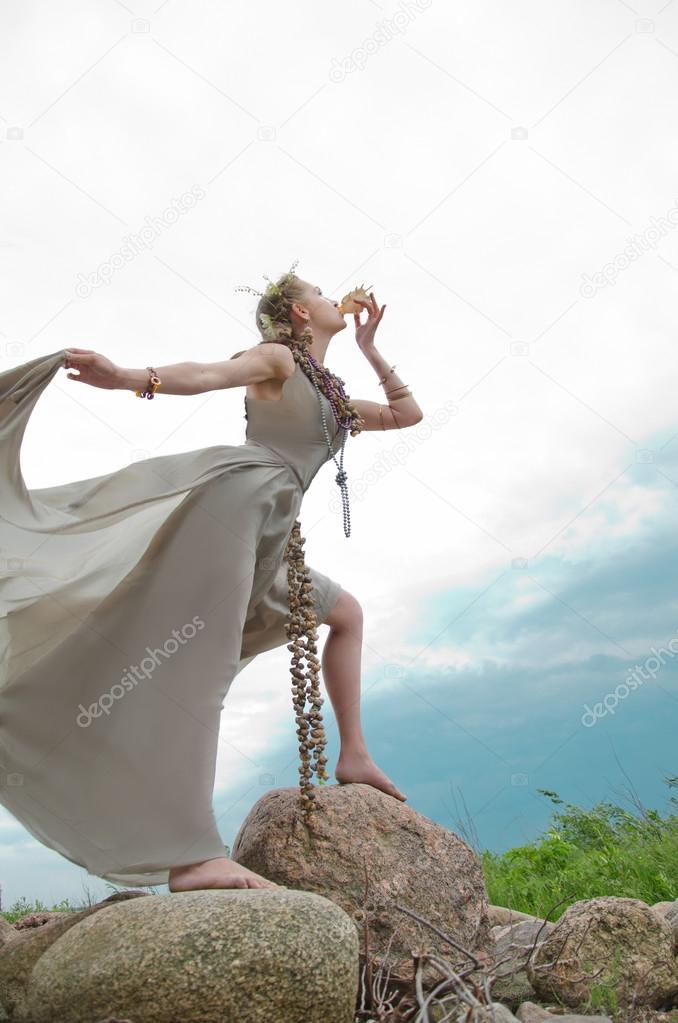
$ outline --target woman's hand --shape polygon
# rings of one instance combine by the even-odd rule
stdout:
[[[360,313],[354,313],[354,321],[356,332],[356,341],[362,353],[374,346],[374,341],[375,333],[383,315],[386,305],[382,306],[380,311],[373,292],[370,292],[370,303],[358,298],[352,300],[366,308],[368,315],[367,321],[363,324],[360,319]]]
[[[64,362],[64,368],[70,368],[79,370],[79,375],[68,373],[66,378],[89,384],[96,387],[107,389],[114,389],[120,386],[120,369],[109,359],[91,350],[75,348],[68,348],[66,352],[66,358]]]

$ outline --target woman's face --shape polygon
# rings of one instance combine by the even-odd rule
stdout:
[[[324,295],[321,287],[304,281],[305,291],[304,299],[298,303],[309,312],[311,329],[317,328],[323,332],[333,334],[347,327],[345,317],[338,311],[339,301]]]

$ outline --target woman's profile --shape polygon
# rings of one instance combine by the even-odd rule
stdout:
[[[312,773],[326,781],[316,625],[330,626],[322,656],[322,675],[338,725],[341,751],[333,773],[340,784],[362,781],[400,800],[406,798],[370,757],[360,724],[361,607],[357,599],[334,580],[305,564],[299,518],[303,496],[322,465],[334,459],[343,501],[343,534],[351,534],[344,457],[345,440],[365,430],[403,429],[420,421],[423,414],[410,392],[374,345],[384,308],[359,288],[343,306],[294,273],[294,267],[259,294],[255,318],[262,341],[224,361],[126,369],[91,349],[63,349],[0,373],[0,545],[6,570],[0,580],[0,801],[37,839],[95,875],[123,884],[168,884],[171,890],[272,887],[274,883],[225,857],[212,803],[221,711],[234,676],[259,653],[288,643],[300,755],[300,798],[304,813],[313,811]],[[20,465],[21,444],[33,407],[60,367],[70,380],[99,388],[130,390],[146,400],[245,386],[246,442],[144,459],[97,477],[39,489],[26,488]],[[356,343],[376,373],[387,403],[352,399],[324,361],[331,339],[346,327],[346,311],[353,313]]]

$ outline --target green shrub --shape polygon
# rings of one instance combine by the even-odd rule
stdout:
[[[607,895],[637,898],[649,904],[678,898],[678,816],[671,814],[663,818],[657,811],[645,809],[638,801],[635,814],[604,800],[588,811],[563,801],[555,792],[539,789],[540,793],[564,809],[553,811],[550,826],[537,842],[511,849],[499,856],[485,849],[481,855],[490,904],[511,908],[554,921],[575,901]],[[670,788],[678,788],[678,777],[664,779]],[[668,802],[678,808],[678,800],[672,795]]]

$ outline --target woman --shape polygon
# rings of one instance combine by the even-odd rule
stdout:
[[[261,293],[256,315],[263,341],[224,363],[187,362],[143,370],[124,369],[91,350],[69,349],[39,358],[0,375],[1,506],[0,547],[10,559],[2,590],[2,683],[0,687],[0,800],[36,838],[94,874],[124,884],[168,884],[171,890],[272,887],[274,883],[225,857],[212,806],[220,711],[233,678],[253,657],[290,639],[305,808],[312,806],[308,750],[315,746],[317,775],[326,779],[314,640],[319,622],[331,627],[322,658],[323,677],[336,715],[342,747],[335,771],[338,783],[366,782],[399,799],[406,798],[369,757],[359,721],[362,614],[357,600],[333,580],[305,566],[297,516],[303,495],[321,466],[343,446],[348,430],[403,428],[421,420],[421,409],[375,347],[374,334],[383,314],[373,296],[358,303],[368,311],[365,324],[355,312],[356,341],[383,383],[390,404],[351,400],[323,361],[331,338],[347,325],[337,303],[294,274],[293,268]],[[245,385],[246,442],[147,459],[93,479],[28,491],[19,467],[20,445],[33,406],[60,366],[72,370],[67,379],[109,389],[131,389],[141,396],[193,394]],[[312,680],[310,698],[299,679]],[[305,678],[300,668],[303,656],[310,664]],[[336,480],[345,489],[343,467]]]

